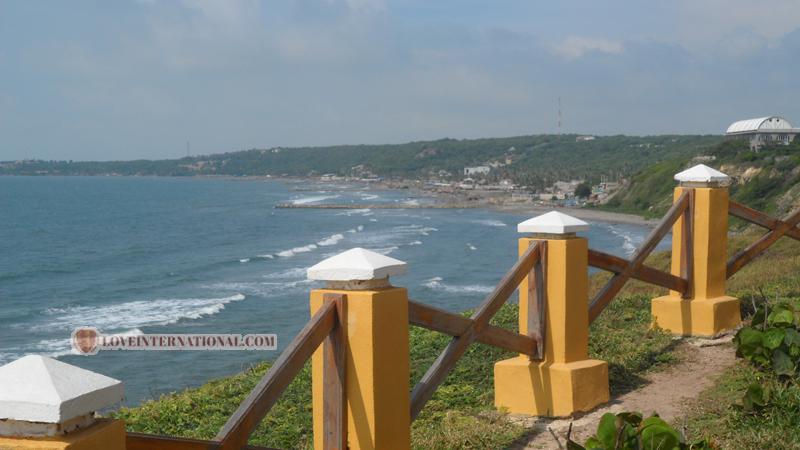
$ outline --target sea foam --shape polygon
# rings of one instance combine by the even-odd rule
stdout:
[[[451,293],[489,293],[494,290],[494,286],[476,285],[452,285],[444,283],[442,277],[434,277],[424,282],[422,285],[430,289]]]
[[[82,326],[93,326],[104,332],[127,330],[149,326],[167,325],[183,320],[191,320],[213,315],[223,310],[227,304],[246,299],[245,295],[237,293],[226,297],[214,298],[171,298],[148,300],[141,300],[101,306],[75,306],[66,308],[59,313],[45,311],[45,315],[49,315],[54,318],[44,325],[31,327],[49,330],[55,329],[70,330]]]

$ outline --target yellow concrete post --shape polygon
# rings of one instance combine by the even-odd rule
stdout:
[[[124,450],[126,446],[126,434],[123,421],[95,418],[95,411],[109,407],[121,401],[123,397],[123,386],[120,381],[50,358],[37,355],[29,355],[0,367],[0,449],[91,450]]]
[[[348,446],[350,450],[393,449],[410,449],[410,385],[408,315],[408,298],[406,289],[391,286],[387,277],[403,273],[406,267],[405,263],[358,247],[328,259],[309,269],[309,278],[328,282],[326,288],[312,290],[310,301],[312,314],[322,306],[324,294],[346,294],[344,323],[345,343],[345,388]],[[315,352],[312,362],[314,449],[323,449],[323,357],[321,349]]]
[[[120,420],[99,419],[87,428],[74,431],[70,433],[46,437],[39,436],[33,437],[0,437],[0,449],[9,450],[126,450],[126,435],[124,422]]]
[[[741,322],[739,299],[725,295],[726,280],[728,218],[728,176],[704,165],[698,165],[676,175],[675,179],[681,183],[675,190],[675,200],[686,190],[694,190],[694,212],[691,219],[692,243],[691,252],[693,269],[691,279],[690,295],[683,299],[680,293],[672,291],[667,295],[653,299],[651,308],[654,324],[677,335],[685,335],[711,337],[734,328]],[[671,273],[680,277],[683,246],[683,217],[673,226]]]
[[[545,321],[546,325],[544,358],[540,361],[532,361],[526,354],[495,363],[495,405],[510,412],[534,415],[564,417],[580,411],[587,411],[609,400],[608,367],[606,362],[588,358],[588,244],[586,238],[576,237],[575,232],[588,229],[588,224],[555,211],[519,224],[518,231],[534,234],[519,240],[519,254],[538,241],[547,241],[545,268],[546,304]],[[527,278],[520,287],[520,332],[527,334],[528,310]]]

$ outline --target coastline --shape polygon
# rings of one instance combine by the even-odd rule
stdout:
[[[422,182],[413,180],[385,181],[367,183],[366,190],[385,190],[400,191],[407,190],[413,192],[417,195],[435,199],[434,205],[419,205],[412,208],[456,209],[461,208],[473,208],[484,209],[507,213],[534,216],[556,210],[582,220],[618,224],[626,224],[653,227],[659,222],[655,219],[648,219],[639,215],[586,208],[564,207],[538,205],[531,202],[517,202],[507,201],[508,192],[486,191],[463,191],[445,190],[425,187]],[[269,180],[294,183],[312,181],[316,183],[337,184],[359,182],[345,180],[327,181],[316,178],[296,177],[248,177],[248,179]],[[362,205],[353,205],[362,208],[368,206]],[[322,210],[325,205],[320,205]]]

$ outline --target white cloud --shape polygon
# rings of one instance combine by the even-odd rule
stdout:
[[[682,0],[676,3],[676,16],[672,19],[676,25],[675,35],[680,44],[694,52],[717,52],[721,47],[738,55],[754,47],[763,45],[764,41],[774,44],[788,33],[798,28],[800,21],[800,7],[797,0],[764,0],[757,2],[750,0]],[[736,36],[738,41],[731,44],[725,42]],[[740,46],[738,50],[732,46]]]
[[[623,46],[621,42],[603,38],[599,38],[576,36],[569,36],[553,48],[555,53],[565,59],[575,59],[579,58],[585,54],[591,52],[598,52],[612,54],[620,54],[623,50]]]

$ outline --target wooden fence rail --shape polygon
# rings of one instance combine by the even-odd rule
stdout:
[[[490,320],[503,304],[517,288],[520,283],[529,273],[540,256],[540,244],[532,245],[528,249],[508,272],[492,292],[484,300],[471,317],[471,322],[466,330],[462,334],[455,336],[435,361],[412,391],[411,398],[411,416],[412,420],[416,419],[424,406],[437,388],[454,367],[457,362],[471,344],[486,330]]]
[[[446,311],[411,300],[409,300],[409,322],[413,325],[422,327],[456,337],[466,334],[470,328],[474,326],[474,320],[464,316]],[[537,340],[532,337],[524,335],[493,325],[487,325],[477,337],[478,342],[521,353],[534,357],[537,353]]]
[[[797,235],[800,231],[796,227],[800,221],[800,210],[794,211],[781,220],[775,219],[739,204],[735,204],[734,208],[729,210],[732,215],[765,227],[770,230],[758,240],[731,257],[727,264],[727,277],[729,278],[775,243],[779,238],[787,234],[795,239],[799,239]]]
[[[674,224],[688,208],[690,203],[690,194],[684,191],[656,227],[649,235],[640,248],[636,250],[630,262],[626,263],[621,272],[615,274],[596,295],[590,304],[589,315],[590,323],[594,321],[624,286],[627,281],[641,268],[645,260],[669,231]]]
[[[253,390],[229,419],[214,439],[221,444],[220,450],[238,449],[247,444],[249,437],[269,410],[277,401],[281,394],[300,371],[306,362],[317,348],[331,333],[334,329],[338,329],[337,302],[329,301],[317,312],[279,357]]]

